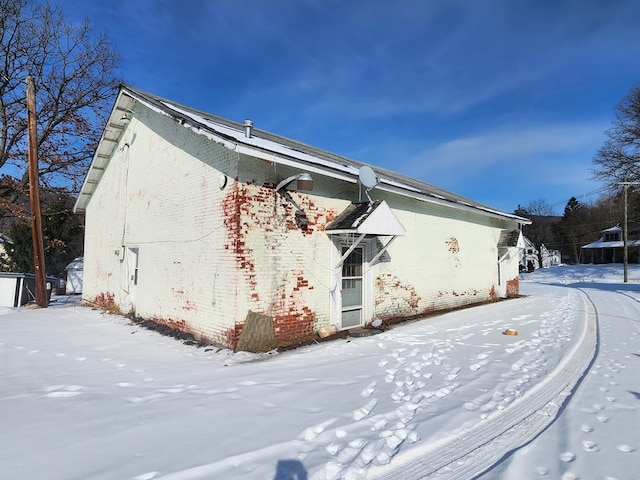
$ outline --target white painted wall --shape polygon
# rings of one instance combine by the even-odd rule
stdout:
[[[87,208],[86,223],[83,299],[103,301],[111,296],[123,313],[134,311],[138,316],[172,323],[180,329],[187,323],[195,334],[220,342],[227,326],[233,324],[237,315],[233,305],[224,300],[236,294],[236,269],[232,254],[224,248],[227,237],[221,210],[221,202],[233,180],[220,188],[222,179],[235,177],[236,160],[234,154],[225,148],[189,131],[166,117],[153,114],[138,104],[135,117],[129,124]],[[132,248],[138,248],[138,282],[133,299],[131,294],[133,287],[130,257]]]

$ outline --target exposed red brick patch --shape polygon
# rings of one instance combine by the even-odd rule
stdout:
[[[519,295],[519,281],[518,277],[514,278],[514,279],[507,281],[507,297],[515,297]]]
[[[244,326],[244,323],[237,323],[232,327],[227,329],[224,334],[224,342],[225,346],[234,350],[236,349],[240,335]]]
[[[274,317],[274,328],[276,339],[279,343],[288,343],[294,340],[306,337],[314,333],[315,312],[304,304],[303,291],[313,289],[301,270],[290,274],[295,276],[296,282],[295,286],[292,291],[288,291],[288,283],[285,279],[278,289],[274,298],[268,309],[268,314]]]
[[[491,301],[498,301],[499,299],[499,297],[496,290],[495,286],[496,285],[492,286],[490,291],[489,294]]]
[[[191,345],[197,345],[201,346],[214,344],[211,339],[200,332],[193,331],[184,320],[168,320],[155,317],[148,319],[134,317],[133,322],[144,327],[158,332],[163,335],[170,336],[182,341],[186,344]]]

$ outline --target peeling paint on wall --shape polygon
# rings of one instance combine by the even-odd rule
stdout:
[[[281,194],[276,193],[271,182],[261,186],[249,183],[244,184],[236,180],[230,186],[222,201],[223,220],[227,233],[227,241],[223,247],[233,255],[238,274],[237,281],[243,283],[234,290],[240,294],[246,294],[247,298],[236,298],[232,304],[274,317],[275,336],[279,341],[305,337],[313,334],[316,315],[304,297],[304,293],[314,289],[302,270],[291,270],[291,241],[295,242],[296,232],[306,238],[323,229],[328,217],[335,216],[335,209],[318,209],[310,199],[304,196],[295,199],[295,207],[289,201],[283,206]],[[234,347],[236,342],[242,327],[237,326],[223,334],[228,345]],[[255,245],[256,235],[263,234],[259,252],[254,251],[248,244]]]
[[[499,300],[499,296],[496,289],[495,285],[493,285],[490,290],[489,296],[490,296],[491,301],[497,301]]]
[[[454,261],[454,266],[456,267],[460,266],[460,261],[459,257],[460,249],[458,241],[456,237],[451,237],[445,242],[448,247],[448,251],[452,254]]]
[[[404,284],[394,275],[387,273],[378,276],[375,281],[375,312],[376,316],[392,315],[397,316],[401,315],[412,316],[419,313],[421,298],[417,293],[413,286]]]
[[[268,308],[268,314],[272,315],[274,319],[274,328],[276,339],[280,342],[293,340],[310,336],[314,333],[315,314],[305,303],[303,292],[314,289],[305,278],[303,271],[295,271],[291,274],[295,280],[295,286],[290,290],[287,274],[276,292],[275,299]]]

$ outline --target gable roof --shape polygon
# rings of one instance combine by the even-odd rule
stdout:
[[[132,115],[138,102],[158,113],[169,116],[182,125],[236,152],[353,183],[358,183],[359,168],[366,164],[255,128],[251,129],[251,136],[245,136],[245,125],[185,106],[126,85],[122,85],[74,208],[75,212],[84,212],[108,162],[126,127],[121,120],[124,114]],[[516,215],[503,212],[413,178],[385,169],[373,166],[379,181],[376,189],[451,207],[475,212],[488,216],[514,220],[527,225],[531,221]]]

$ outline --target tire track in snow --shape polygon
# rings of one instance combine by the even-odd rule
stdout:
[[[487,418],[467,430],[464,438],[452,436],[408,450],[397,455],[392,465],[372,467],[367,473],[367,479],[395,479],[400,471],[404,480],[423,479],[445,479],[449,480],[473,478],[489,468],[511,451],[528,442],[555,419],[576,385],[593,360],[596,351],[597,331],[597,314],[594,306],[587,294],[578,289],[586,311],[586,320],[580,337],[569,353],[544,380],[526,392],[509,406],[508,412],[494,411]]]

